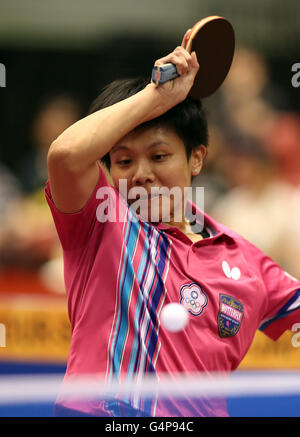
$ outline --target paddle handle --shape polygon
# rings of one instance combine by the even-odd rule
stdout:
[[[152,71],[152,75],[151,78],[153,82],[157,85],[158,85],[162,84],[179,76],[177,69],[175,65],[170,63],[169,63],[158,66],[155,66]]]

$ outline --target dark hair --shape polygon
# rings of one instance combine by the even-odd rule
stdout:
[[[171,129],[181,138],[184,143],[186,150],[187,159],[189,159],[193,149],[200,145],[208,146],[208,130],[206,118],[204,110],[200,101],[192,98],[188,96],[184,101],[178,104],[162,115],[139,126],[135,129],[158,127],[166,127]],[[143,78],[136,78],[132,79],[126,79],[116,80],[106,86],[95,100],[91,104],[88,114],[91,114],[99,110],[112,105],[133,95],[145,88],[150,80]],[[110,170],[110,157],[108,152],[101,160],[102,163]]]

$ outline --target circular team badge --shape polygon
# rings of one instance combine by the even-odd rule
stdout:
[[[196,316],[201,314],[208,302],[208,298],[200,286],[195,283],[183,286],[180,291],[180,295],[181,297],[180,302],[184,307],[187,310],[192,314]]]

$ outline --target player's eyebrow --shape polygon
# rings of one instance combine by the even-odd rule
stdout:
[[[129,150],[129,147],[125,145],[120,144],[115,146],[111,149],[110,153],[115,153],[120,150]],[[160,141],[158,140],[148,145],[147,148],[148,149],[152,148],[159,145],[165,145],[170,146],[170,144],[164,141]]]

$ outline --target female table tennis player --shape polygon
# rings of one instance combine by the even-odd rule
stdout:
[[[152,187],[183,188],[190,186],[192,177],[201,171],[207,148],[207,125],[201,103],[187,96],[199,67],[195,55],[180,47],[156,63],[170,62],[176,65],[180,76],[175,80],[159,86],[140,79],[112,82],[94,102],[90,114],[67,129],[51,145],[48,156],[49,180],[44,191],[63,247],[65,279],[72,336],[65,381],[87,374],[102,375],[108,381],[133,377],[143,380],[144,376],[198,372],[209,374],[218,371],[229,375],[239,364],[249,348],[258,327],[274,340],[300,320],[300,283],[290,277],[276,264],[248,241],[204,214],[204,223],[190,223],[188,214],[184,214],[181,220],[175,218],[176,202],[172,201],[169,220],[164,222],[160,209],[158,220],[150,221],[137,216],[129,201],[120,202],[120,180],[126,180],[128,191],[135,187],[144,188],[149,196],[145,203],[151,208],[150,194]],[[56,404],[56,415],[128,416],[227,416],[226,402],[220,399],[186,399],[166,401],[130,395],[109,400],[94,399],[83,401],[59,397]],[[170,302],[180,303],[188,310],[189,323],[183,330],[173,333],[160,324],[161,309]],[[100,220],[107,209],[118,212],[115,220]],[[106,165],[112,181],[110,185],[99,161]],[[202,216],[196,205],[192,205],[193,217]],[[99,190],[105,187],[111,195],[104,198]]]

